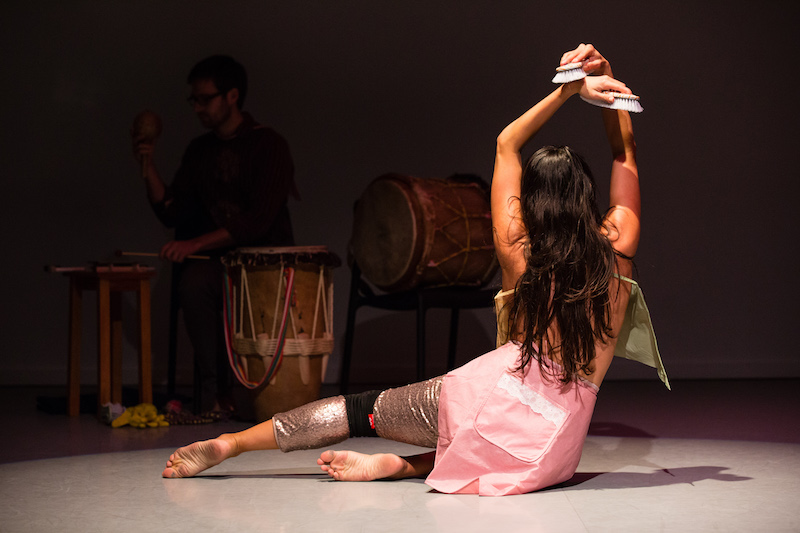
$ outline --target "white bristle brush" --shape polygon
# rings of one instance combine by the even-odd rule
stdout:
[[[583,71],[581,62],[571,63],[556,68],[556,74],[552,80],[553,83],[562,84],[567,83],[581,79],[585,77],[587,74]]]
[[[615,92],[607,92],[603,94],[614,96],[614,101],[611,103],[601,100],[588,99],[581,96],[582,100],[593,105],[606,108],[620,110],[637,113],[642,112],[643,108],[640,102],[640,97],[635,95]]]

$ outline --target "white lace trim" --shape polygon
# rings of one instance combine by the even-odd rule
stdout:
[[[549,421],[559,426],[566,417],[566,412],[539,393],[524,386],[522,382],[514,378],[508,374],[504,374],[498,382],[498,386],[523,404],[529,407],[533,411],[539,414]]]

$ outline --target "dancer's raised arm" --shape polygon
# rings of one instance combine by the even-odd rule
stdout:
[[[603,109],[603,118],[613,158],[611,173],[609,198],[611,207],[606,217],[605,226],[615,249],[628,257],[633,257],[637,250],[640,232],[641,205],[635,142],[630,115],[626,111]]]
[[[527,236],[527,231],[519,215],[520,184],[523,170],[520,151],[524,146],[571,96],[579,93],[586,98],[603,99],[612,102],[614,98],[602,93],[607,90],[629,93],[631,91],[622,83],[606,75],[589,77],[560,86],[504,129],[497,138],[496,157],[492,182],[491,203],[495,247],[503,275],[503,289],[507,290],[514,286],[519,276],[525,269],[525,258],[522,252]]]
[[[521,149],[542,127],[575,91],[574,84],[566,84],[559,87],[506,127],[497,138],[496,155],[491,190],[491,205],[494,243],[498,259],[502,270],[503,290],[511,289],[525,268],[525,262],[522,250],[526,240],[527,232],[520,216],[520,191],[522,171]]]
[[[626,111],[603,108],[602,113],[606,134],[611,150],[612,161],[609,188],[610,206],[601,227],[618,256],[612,266],[617,273],[630,278],[632,274],[632,263],[630,259],[636,254],[640,235],[640,224],[641,206],[635,143],[630,114]],[[612,333],[606,342],[601,335],[601,342],[595,344],[594,359],[590,367],[589,377],[597,386],[601,383],[617,351],[616,341],[623,329],[633,327],[626,323],[626,309],[629,303],[629,296],[634,293],[627,290],[617,290],[634,283],[625,283],[609,280],[608,305],[609,328]],[[611,69],[604,57],[592,45],[582,45],[562,56],[562,64],[580,62],[584,70],[612,77]],[[657,350],[649,355],[652,359],[651,366],[663,368]],[[665,373],[660,372],[662,379],[666,380]],[[638,291],[638,300],[643,295]],[[599,315],[594,313],[595,321]],[[652,337],[653,347],[656,341]]]
[[[602,111],[606,131],[613,157],[610,185],[610,204],[612,208],[606,218],[609,235],[616,249],[625,255],[633,256],[637,249],[640,231],[639,221],[641,212],[640,196],[636,158],[636,148],[629,112],[605,109]],[[573,50],[563,54],[560,65],[579,62],[583,64],[584,71],[591,74],[613,76],[610,64],[592,44],[581,44]]]

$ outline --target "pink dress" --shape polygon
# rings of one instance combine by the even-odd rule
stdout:
[[[438,423],[439,434],[434,468],[426,480],[429,486],[443,493],[468,493],[495,496],[527,493],[565,481],[572,477],[578,465],[595,403],[598,387],[581,379],[563,385],[555,378],[543,379],[535,362],[528,366],[524,376],[514,371],[520,354],[519,345],[509,342],[499,348],[447,374],[444,378],[439,405]]]

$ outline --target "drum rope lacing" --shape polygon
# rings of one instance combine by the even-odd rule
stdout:
[[[295,270],[281,260],[273,319],[272,330],[267,339],[260,338],[256,331],[250,293],[250,285],[245,264],[239,263],[240,282],[238,317],[236,313],[237,294],[226,270],[225,275],[225,315],[224,319],[226,347],[230,364],[238,380],[248,388],[257,388],[266,382],[275,383],[275,376],[284,356],[299,356],[301,380],[306,385],[310,379],[310,367],[308,359],[310,355],[323,355],[322,374],[324,378],[328,355],[333,349],[333,290],[326,287],[325,278],[326,265],[320,265],[316,292],[314,316],[311,335],[298,330],[295,318],[296,296],[293,291]],[[267,370],[262,379],[257,382],[249,377],[247,356],[260,355],[265,361]],[[249,320],[251,340],[244,337],[245,301],[247,301],[247,316]],[[323,331],[321,337],[317,339],[317,329],[320,307],[322,307]],[[287,338],[288,323],[292,325],[293,338]],[[284,303],[283,312],[280,311],[282,299]],[[286,282],[286,290],[282,292],[281,288]]]
[[[256,389],[273,378],[283,359],[283,350],[286,338],[287,320],[291,305],[295,271],[294,268],[285,268],[282,262],[280,277],[282,281],[286,275],[285,283],[286,287],[284,298],[284,309],[281,315],[280,336],[277,340],[277,346],[269,365],[261,379],[257,382],[249,379],[247,372],[246,358],[237,354],[233,346],[231,331],[235,325],[228,302],[233,294],[235,307],[235,294],[232,290],[232,283],[226,270],[224,274],[224,286],[226,294],[224,301],[224,333],[229,363],[238,381],[249,389]],[[247,295],[250,322],[253,339],[256,340],[246,272],[242,264],[241,274],[242,278],[242,294],[240,298],[240,313],[243,311],[244,300]],[[276,332],[276,320],[273,324],[273,338]],[[240,332],[242,325],[242,315],[240,314]],[[277,299],[280,300],[280,291]],[[275,318],[277,319],[277,307]]]
[[[461,197],[456,195],[460,209],[444,200],[441,194],[431,196],[436,201],[454,214],[453,218],[433,227],[435,233],[440,233],[448,240],[454,244],[462,247],[450,254],[437,260],[431,259],[428,263],[428,267],[436,268],[446,280],[446,284],[454,284],[460,280],[468,263],[470,252],[493,250],[494,245],[473,246],[470,228],[470,218],[487,218],[486,214],[469,215]],[[453,223],[463,221],[466,232],[466,243],[463,244],[445,229]],[[441,265],[463,253],[463,257],[459,271],[451,278]],[[444,188],[464,188],[465,184],[453,183],[446,183]],[[465,185],[472,187],[473,185]]]

